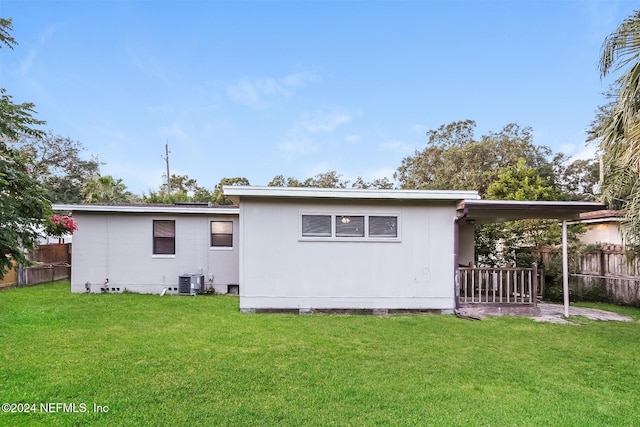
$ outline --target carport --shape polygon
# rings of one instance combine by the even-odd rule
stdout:
[[[460,308],[461,280],[468,280],[460,274],[466,271],[459,265],[458,258],[461,249],[459,231],[461,224],[476,224],[499,223],[508,221],[528,219],[549,219],[562,221],[562,249],[564,310],[565,318],[569,316],[568,262],[567,239],[567,221],[578,220],[581,213],[601,210],[605,208],[603,204],[596,202],[568,201],[517,201],[495,200],[463,200],[457,204],[455,249],[456,261],[455,284],[456,308]],[[503,269],[491,269],[492,279],[491,291],[494,295],[490,303],[499,305],[518,304],[536,304],[536,274],[523,271],[505,268]],[[488,304],[490,291],[488,286],[480,284],[480,297],[476,300],[478,304]],[[481,299],[484,291],[486,298]]]

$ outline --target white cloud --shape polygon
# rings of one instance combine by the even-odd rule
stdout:
[[[415,147],[411,144],[403,141],[394,140],[392,141],[388,141],[380,144],[378,148],[382,151],[390,151],[398,153],[403,154],[413,153],[415,151]]]
[[[351,114],[344,110],[340,109],[336,109],[332,110],[320,110],[312,112],[303,113],[301,119],[301,125],[306,131],[314,133],[317,132],[330,132],[342,125],[351,122],[353,117]]]
[[[263,108],[268,105],[267,98],[276,95],[288,96],[289,92],[285,87],[279,84],[276,80],[269,78],[262,78],[258,79],[244,79],[235,84],[231,85],[226,88],[226,92],[230,99],[253,108]]]
[[[288,75],[281,79],[282,84],[289,87],[301,87],[305,86],[309,83],[315,83],[320,81],[320,76],[311,73],[305,72],[301,72]]]
[[[235,83],[227,85],[225,92],[230,99],[241,104],[257,109],[267,108],[269,104],[269,100],[279,97],[287,97],[291,95],[291,89],[305,86],[309,83],[313,83],[319,81],[320,77],[314,74],[303,72],[299,72],[280,78],[265,77],[253,78],[246,77],[241,79]]]
[[[310,112],[305,112],[301,114],[299,120],[294,123],[287,133],[287,137],[285,141],[278,146],[285,157],[291,158],[295,155],[319,151],[319,145],[315,139],[317,133],[328,133],[334,131],[339,127],[352,121],[354,114],[339,108],[332,109],[322,109]],[[355,134],[345,138],[349,142],[356,142],[361,138]]]
[[[587,160],[596,158],[596,153],[598,148],[596,144],[590,144],[583,147],[571,156],[571,160]]]
[[[37,46],[30,48],[27,54],[23,59],[19,61],[19,68],[21,73],[25,74],[30,71],[33,65],[39,54],[39,49],[46,45],[48,41],[53,35],[57,29],[57,25],[50,25],[43,30],[40,34],[38,38]]]
[[[297,155],[318,151],[318,145],[306,134],[294,128],[289,131],[286,140],[278,145],[278,147],[284,157],[290,159]]]

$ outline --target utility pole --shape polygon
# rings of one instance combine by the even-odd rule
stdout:
[[[171,192],[170,177],[169,158],[169,154],[170,152],[168,148],[168,139],[165,145],[165,156],[160,156],[165,160],[166,164],[166,168],[167,188],[167,194],[168,196]]]

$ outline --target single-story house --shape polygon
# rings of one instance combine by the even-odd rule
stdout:
[[[615,210],[597,210],[599,211],[586,212],[581,214],[579,220],[574,222],[585,225],[585,231],[580,237],[581,242],[587,244],[595,244],[600,243],[624,246],[625,244],[624,237],[620,228],[622,217],[619,211]]]
[[[204,277],[204,286],[223,293],[238,290],[241,310],[247,312],[282,310],[302,312],[318,310],[430,310],[452,313],[459,305],[461,267],[474,260],[473,243],[474,224],[525,218],[577,219],[580,213],[601,209],[603,205],[587,202],[518,202],[479,200],[476,191],[391,190],[298,188],[228,186],[223,190],[236,204],[231,207],[191,204],[175,205],[57,205],[58,210],[71,211],[78,225],[73,244],[71,288],[73,292],[102,291],[108,278],[108,290],[159,293],[180,293],[179,282],[189,275]],[[471,288],[475,294],[487,291],[486,287]]]
[[[54,210],[71,211],[79,229],[74,234],[72,247],[71,292],[130,291],[144,293],[178,293],[180,276],[203,276],[203,288],[225,293],[236,290],[239,282],[239,208],[231,206],[214,206],[198,203],[183,203],[174,205],[131,204],[97,205],[54,205]]]

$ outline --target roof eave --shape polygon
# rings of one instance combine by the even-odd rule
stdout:
[[[239,208],[235,207],[231,208],[209,207],[192,207],[168,205],[164,206],[150,206],[128,205],[108,205],[86,204],[55,204],[51,207],[57,211],[84,212],[122,213],[152,213],[191,214],[239,214]]]

